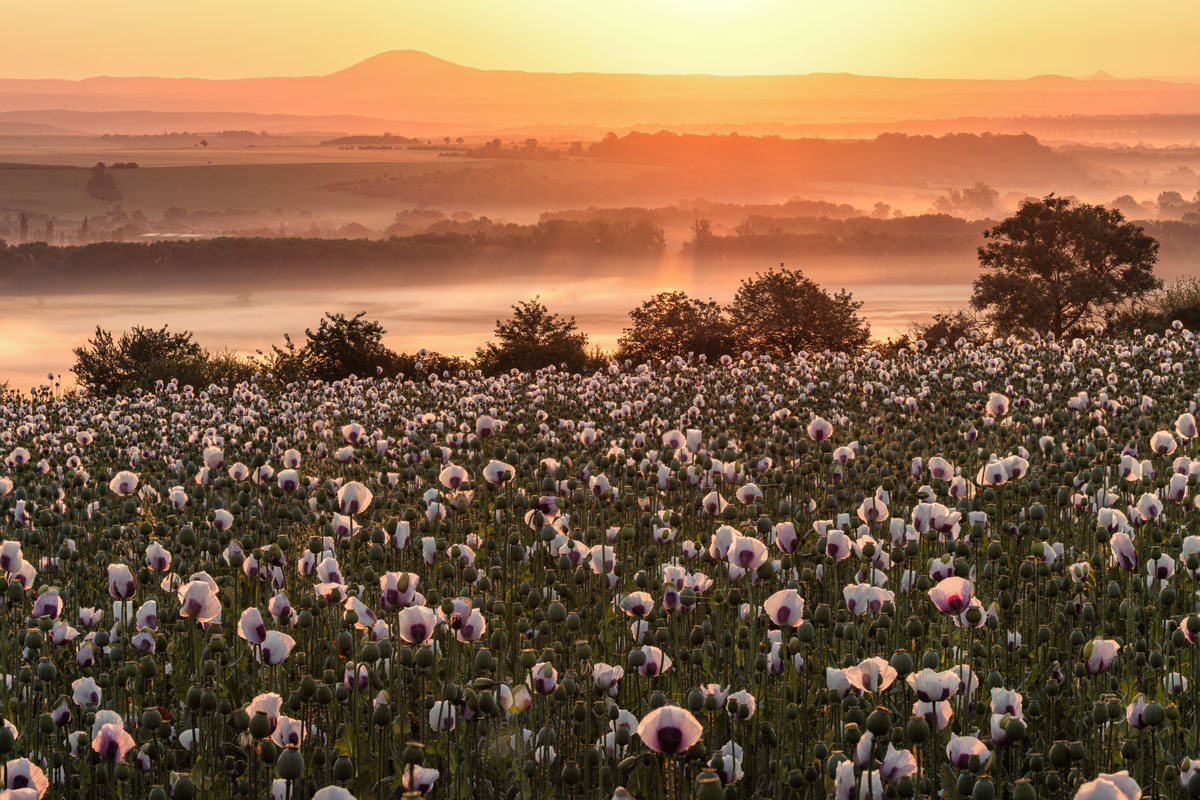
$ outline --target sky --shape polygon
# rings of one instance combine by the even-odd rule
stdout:
[[[147,75],[221,78],[327,74],[386,50],[413,49],[476,68],[545,71],[746,74],[833,72],[915,77],[1016,78],[1052,73],[1084,77],[1102,69],[1117,77],[1195,77],[1194,42],[1200,27],[1200,3],[1193,0],[1090,0],[643,0],[437,0],[204,0],[57,0],[4,4],[0,26],[0,76],[78,78],[100,75]]]

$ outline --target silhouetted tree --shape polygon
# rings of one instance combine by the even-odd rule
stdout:
[[[476,350],[476,365],[485,372],[495,374],[514,369],[530,371],[551,365],[565,365],[572,372],[582,372],[589,364],[586,335],[578,330],[574,317],[564,318],[552,312],[536,297],[512,306],[513,316],[507,320],[497,320],[494,334],[497,341],[490,341]]]
[[[961,216],[982,214],[987,215],[994,213],[997,209],[999,201],[999,192],[981,181],[972,186],[961,189],[953,188],[946,194],[936,199],[932,207],[935,212]]]
[[[702,252],[714,237],[712,230],[711,221],[707,219],[697,219],[691,227],[693,235],[692,242],[692,246],[695,252]]]
[[[120,202],[123,196],[119,189],[113,176],[107,171],[103,162],[99,162],[91,169],[91,175],[86,185],[86,190],[89,196],[105,202]]]
[[[158,380],[167,381],[175,377],[183,384],[202,386],[223,380],[233,383],[249,379],[255,367],[248,361],[228,352],[211,354],[195,342],[191,331],[171,332],[166,325],[159,329],[136,326],[116,339],[112,333],[97,326],[95,335],[86,345],[73,349],[76,360],[72,370],[80,384],[105,394],[128,393],[137,388],[152,389]]]
[[[632,325],[626,328],[618,343],[617,357],[636,361],[665,360],[691,352],[713,358],[733,352],[733,341],[729,322],[721,306],[711,300],[702,300],[690,297],[684,291],[658,293],[629,312]]]
[[[1120,304],[1162,285],[1152,272],[1157,259],[1158,243],[1138,226],[1127,222],[1119,211],[1089,204],[1075,204],[1069,199],[1050,195],[1042,200],[1024,203],[1018,212],[983,234],[989,241],[978,250],[979,262],[986,271],[975,280],[971,306],[978,311],[984,311],[998,334],[1043,332],[1060,337],[1097,321],[1102,311],[1112,311]]]
[[[787,269],[781,266],[778,272],[774,269],[743,281],[729,309],[734,339],[739,350],[785,358],[802,350],[829,350],[852,352],[859,350],[870,340],[869,324],[857,314],[863,305],[844,290],[832,295],[799,271]]]
[[[362,377],[374,377],[380,367],[385,374],[395,373],[397,354],[383,344],[382,338],[387,332],[379,322],[365,319],[365,312],[360,312],[354,316],[326,313],[315,331],[306,328],[306,342],[298,354],[303,376],[328,381],[342,380],[352,374]]]

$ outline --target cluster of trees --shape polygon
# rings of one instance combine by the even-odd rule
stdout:
[[[515,370],[530,371],[553,365],[575,373],[598,369],[611,359],[660,360],[690,353],[711,358],[747,351],[784,358],[801,350],[859,350],[869,342],[869,326],[859,315],[861,304],[845,291],[830,294],[798,271],[780,268],[744,280],[732,303],[726,307],[679,292],[657,294],[630,312],[630,323],[613,354],[592,347],[574,319],[550,311],[538,297],[515,304],[510,318],[495,321],[494,338],[478,347],[472,360],[430,352],[398,353],[383,343],[387,331],[363,312],[351,317],[329,312],[299,343],[285,333],[284,343],[254,357],[207,350],[195,341],[191,332],[136,326],[120,336],[98,327],[94,338],[74,350],[76,361],[72,369],[79,384],[103,393],[125,393],[176,377],[193,385],[243,381],[256,374],[285,383],[300,380],[337,380],[353,375],[441,373],[472,369],[491,375]]]
[[[804,216],[782,217],[751,214],[735,227],[732,235],[718,235],[707,218],[697,220],[692,229],[692,237],[683,244],[683,252],[707,258],[843,256],[885,257],[896,256],[923,256],[932,257],[971,253],[979,240],[979,224],[944,213],[882,218],[861,216],[845,219],[834,219]]]
[[[72,369],[78,384],[101,394],[129,393],[137,389],[152,390],[157,382],[177,378],[183,385],[204,386],[214,383],[234,384],[257,376],[285,383],[301,380],[335,381],[353,375],[410,373],[422,369],[439,372],[466,369],[468,361],[436,353],[404,354],[391,351],[382,341],[386,331],[378,322],[365,319],[365,311],[352,317],[341,314],[325,314],[316,330],[306,329],[304,342],[298,346],[287,333],[284,344],[251,357],[226,350],[213,352],[197,343],[192,332],[137,326],[119,336],[98,326],[93,337],[73,351],[76,360]]]
[[[778,270],[772,269],[743,281],[729,306],[722,306],[711,300],[695,299],[682,292],[661,292],[630,312],[631,324],[618,342],[617,358],[636,361],[661,360],[691,353],[711,358],[726,354],[746,352],[784,358],[803,350],[813,351],[826,349],[856,352],[870,342],[869,324],[859,313],[863,303],[844,290],[832,294],[798,271],[781,266]]]
[[[1000,207],[1000,196],[998,191],[982,182],[977,182],[972,186],[959,189],[954,187],[934,201],[933,209],[936,213],[953,215],[971,218],[988,217],[996,213]]]
[[[123,196],[113,176],[107,169],[103,162],[99,162],[93,167],[85,189],[89,196],[107,203],[116,203],[122,200]]]
[[[1131,195],[1127,194],[1115,198],[1109,205],[1127,215],[1136,215],[1136,218],[1146,217],[1195,223],[1200,222],[1200,189],[1188,200],[1181,192],[1174,190],[1166,190],[1159,193],[1155,200],[1140,202]]]

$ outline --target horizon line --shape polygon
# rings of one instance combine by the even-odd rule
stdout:
[[[127,80],[157,79],[162,80],[186,80],[224,82],[255,80],[326,78],[357,68],[382,57],[400,54],[420,56],[445,65],[465,70],[493,73],[498,72],[532,75],[638,77],[667,78],[776,78],[834,76],[892,80],[931,81],[1016,82],[1053,78],[1084,82],[1106,80],[1127,82],[1150,81],[1185,83],[1200,83],[1200,77],[1150,75],[1118,78],[1102,68],[1085,75],[1068,75],[1054,72],[1031,74],[1020,77],[991,76],[987,77],[927,76],[863,73],[841,70],[797,72],[747,73],[735,72],[650,72],[582,70],[536,70],[505,67],[478,67],[444,59],[426,51],[408,48],[379,51],[327,73],[242,75],[230,77],[216,77],[191,74],[90,74],[72,77],[56,76],[15,76],[0,72],[0,81],[62,81],[79,82],[108,79]]]

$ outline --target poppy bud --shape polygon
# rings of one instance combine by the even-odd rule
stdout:
[[[346,756],[339,756],[335,761],[333,767],[333,776],[335,781],[346,781],[351,779],[355,773],[354,765],[350,758]]]
[[[304,766],[304,759],[299,750],[293,747],[288,747],[281,752],[276,762],[276,770],[279,777],[287,781],[295,781],[303,774]]]
[[[249,731],[254,738],[259,739],[264,739],[271,734],[271,724],[266,712],[259,710],[250,718],[249,725]]]

